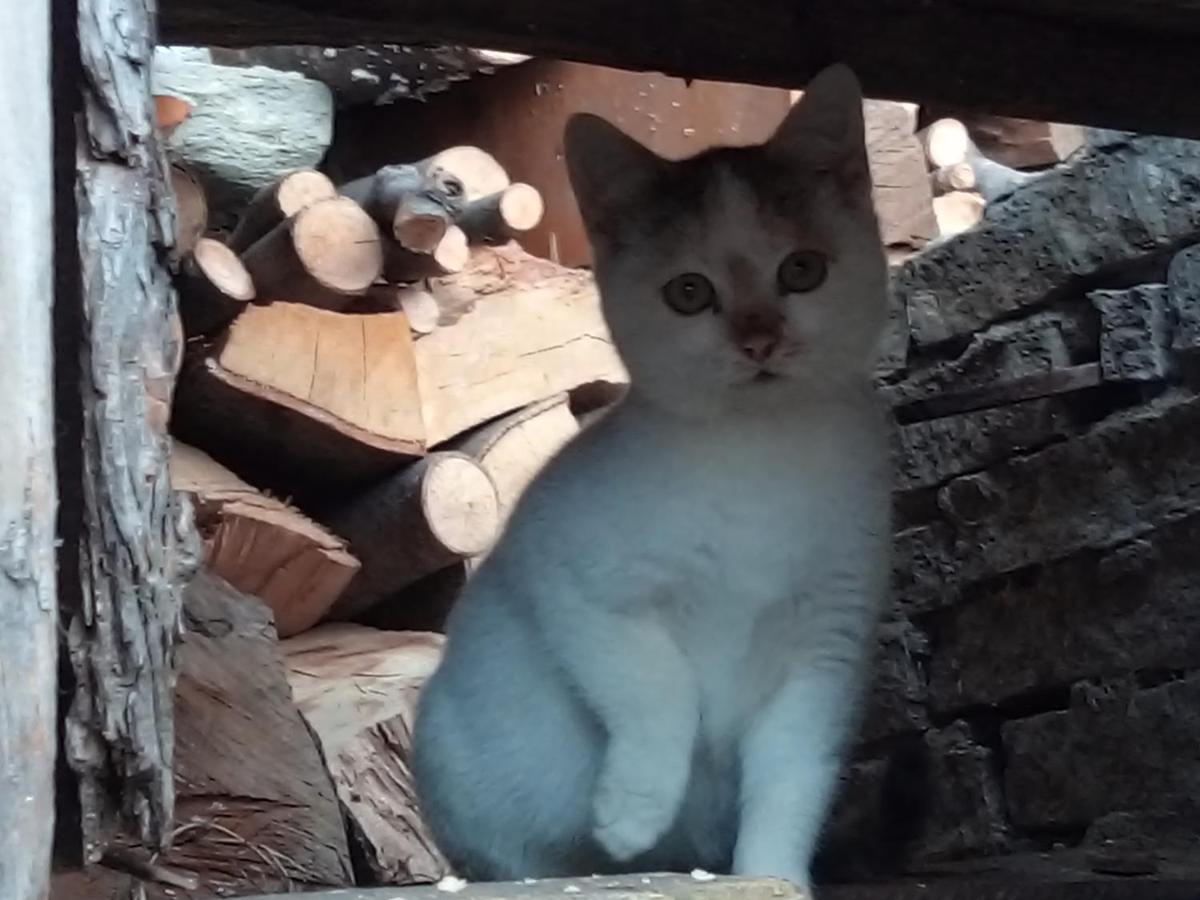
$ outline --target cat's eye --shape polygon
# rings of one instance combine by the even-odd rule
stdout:
[[[784,293],[804,293],[813,291],[825,281],[827,274],[827,259],[817,251],[801,250],[790,253],[781,263],[778,269],[777,276],[779,290]]]
[[[661,288],[664,301],[675,311],[683,315],[694,315],[716,305],[716,291],[710,280],[699,273],[685,273],[674,278]]]

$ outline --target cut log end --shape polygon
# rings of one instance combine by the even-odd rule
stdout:
[[[506,170],[492,155],[477,147],[464,145],[448,148],[419,164],[427,172],[443,171],[455,177],[464,186],[464,199],[469,203],[504,190],[511,183]]]
[[[960,120],[949,118],[943,118],[932,123],[919,135],[928,161],[932,169],[940,169],[955,165],[966,160],[970,152],[972,144],[968,129]]]
[[[489,477],[480,466],[465,456],[446,454],[432,459],[422,483],[422,503],[430,530],[446,549],[459,556],[471,556],[485,551],[494,539],[499,525],[499,508],[496,492]]]
[[[255,299],[255,290],[253,282],[245,267],[233,251],[218,241],[203,237],[196,243],[192,257],[194,263],[212,285],[226,296],[234,300],[246,302]]]
[[[458,223],[472,244],[498,244],[510,240],[517,234],[531,230],[539,224],[544,213],[544,203],[540,192],[532,186],[524,183],[516,183],[495,194],[480,199],[468,205],[459,218]]]
[[[438,327],[440,316],[440,308],[435,298],[427,291],[411,287],[399,289],[398,294],[398,301],[408,321],[410,329],[414,334],[422,335],[431,333]]]
[[[276,201],[279,212],[284,219],[293,216],[317,201],[336,197],[336,190],[329,178],[316,170],[305,169],[293,172],[281,179],[276,189]]]
[[[417,253],[430,253],[435,251],[445,236],[449,224],[444,216],[418,213],[414,213],[402,207],[397,212],[392,224],[393,237],[402,246]]]
[[[540,192],[531,185],[523,183],[511,184],[502,194],[499,205],[501,215],[506,224],[515,231],[528,231],[537,226],[540,222],[544,213],[544,203]]]
[[[382,264],[382,251],[378,229],[370,217],[352,200],[341,196],[317,202],[301,210],[294,219],[293,236],[296,253],[311,276],[325,288],[350,294],[361,293],[367,289],[379,275]]]

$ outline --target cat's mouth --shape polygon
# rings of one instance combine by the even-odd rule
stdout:
[[[751,380],[754,383],[768,383],[777,381],[782,377],[778,374],[766,369],[759,369],[753,376]]]

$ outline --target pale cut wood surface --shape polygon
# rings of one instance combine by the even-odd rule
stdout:
[[[290,637],[314,626],[334,603],[361,565],[348,551],[345,542],[292,507],[253,488],[203,452],[177,441],[171,455],[171,480],[174,488],[190,495],[195,506],[198,526],[205,546],[205,566],[240,591],[257,597],[271,609],[279,637]]]
[[[469,268],[454,277],[434,280],[433,292],[445,310],[455,310],[460,317],[417,342],[414,351],[429,445],[433,446],[500,415],[593,381],[628,382],[627,374],[615,350],[601,313],[598,295],[590,272],[567,269],[528,255],[513,243],[497,248],[481,248],[474,252]]]
[[[388,884],[436,881],[450,871],[420,816],[408,759],[419,691],[440,661],[443,637],[428,633],[383,631],[345,623],[324,625],[282,644],[297,706],[316,735],[353,834],[373,877]]]

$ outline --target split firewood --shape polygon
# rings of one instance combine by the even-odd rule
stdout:
[[[279,637],[289,637],[311,628],[322,618],[359,569],[359,562],[348,552],[345,542],[291,507],[254,489],[203,452],[177,441],[171,450],[170,471],[172,488],[192,496],[207,568],[241,591],[257,596],[272,610]]]
[[[866,100],[863,105],[865,137],[869,167],[872,178],[872,195],[883,241],[889,247],[903,246],[919,249],[937,237],[937,227],[932,211],[932,196],[923,149],[914,132],[914,113],[910,104],[880,100]]]
[[[1085,133],[1081,126],[999,116],[974,114],[964,118],[973,141],[988,158],[1003,165],[1017,169],[1040,168],[1054,165],[1066,159],[1085,144]]]
[[[336,197],[312,202],[260,239],[241,255],[253,279],[260,299],[288,301],[333,310],[345,308],[351,296],[363,294],[379,278],[383,268],[383,248],[378,226],[357,203],[346,197]]]
[[[330,623],[281,644],[296,706],[318,741],[360,857],[370,873],[372,883],[393,885],[436,882],[451,872],[418,811],[410,763],[411,738],[420,691],[441,660],[443,636],[418,632],[383,631],[346,623]]]
[[[540,222],[544,212],[544,201],[537,189],[525,183],[515,183],[496,193],[479,199],[467,205],[456,221],[466,235],[469,244],[500,244],[508,242],[520,233],[534,229]]]
[[[438,452],[425,457],[399,473],[385,479],[327,516],[328,525],[349,541],[351,550],[362,562],[363,568],[331,610],[331,618],[346,620],[363,613],[426,576],[490,548],[499,530],[500,518],[496,488],[485,470],[468,456],[457,452]]]
[[[416,342],[414,349],[427,439],[431,447],[506,413],[591,382],[628,383],[627,374],[612,344],[602,313],[594,282],[589,272],[566,268],[524,252],[515,243],[495,248],[481,248],[472,255],[469,268],[454,276],[429,282],[444,317],[437,330]]]
[[[570,409],[567,396],[564,392],[482,426],[454,441],[451,447],[474,458],[491,478],[496,488],[501,524],[507,519],[520,496],[533,478],[546,464],[580,429]]]
[[[175,253],[181,257],[190,253],[207,230],[208,222],[208,208],[205,193],[198,179],[184,167],[178,164],[172,164],[170,168],[171,187],[175,198],[177,212]]]
[[[197,242],[190,256],[185,259],[175,280],[179,301],[179,312],[184,333],[189,338],[210,335],[223,329],[246,309],[247,304],[255,298],[255,287],[249,273],[233,251],[218,241],[208,238],[201,238]]]
[[[414,252],[393,241],[386,244],[383,271],[385,278],[390,282],[409,283],[427,278],[461,272],[466,266],[471,256],[466,234],[456,225],[449,225],[431,252]]]
[[[972,166],[967,160],[950,166],[937,169],[929,175],[934,194],[938,196],[954,191],[973,191],[976,187],[976,175]]]
[[[465,145],[448,148],[416,164],[425,171],[431,173],[443,172],[453,176],[464,186],[464,202],[470,203],[501,191],[511,183],[504,167],[490,154],[477,147]]]
[[[336,197],[337,191],[327,176],[313,169],[301,169],[290,173],[258,190],[241,215],[235,228],[228,241],[229,246],[237,252],[243,252],[282,223],[316,201]]]
[[[409,324],[403,312],[356,315],[329,312],[295,304],[278,303],[252,306],[235,321],[216,350],[186,367],[176,389],[175,420],[180,437],[232,459],[250,455],[262,463],[253,472],[254,483],[293,494],[292,485],[312,486],[366,483],[422,455],[427,446]]]
[[[986,203],[978,194],[964,191],[953,191],[933,199],[934,211],[937,218],[940,233],[942,238],[950,237],[972,228],[982,220]]]
[[[943,118],[935,121],[918,134],[930,168],[935,170],[951,166],[966,160],[971,147],[971,140],[967,128],[961,121],[951,118]]]
[[[372,175],[344,184],[338,189],[340,193],[353,199],[373,218],[386,235],[390,235],[403,249],[419,253],[432,253],[439,244],[452,220],[462,210],[464,190],[462,183],[450,173],[413,164],[397,164],[383,167]]]

